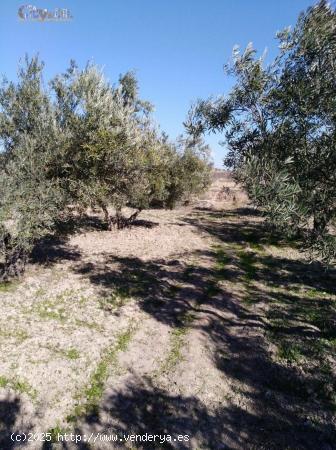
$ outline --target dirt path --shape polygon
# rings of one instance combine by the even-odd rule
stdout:
[[[253,210],[242,207],[245,200],[236,191],[224,199],[220,191],[224,180],[218,180],[207,197],[196,206],[173,211],[148,211],[134,229],[113,233],[99,230],[99,219],[92,216],[80,233],[65,239],[46,241],[36,250],[28,273],[20,283],[1,286],[2,315],[0,332],[2,361],[0,376],[0,449],[23,448],[7,438],[12,433],[50,433],[54,441],[68,432],[68,442],[51,443],[29,442],[24,448],[109,449],[141,448],[148,449],[335,449],[335,433],[335,297],[334,272],[324,275],[318,265],[309,265],[293,246],[268,233],[261,219]],[[132,435],[156,434],[156,442],[133,442]],[[80,443],[69,442],[71,431],[82,437]],[[234,185],[226,179],[225,184],[232,189]],[[117,434],[118,442],[110,441]]]

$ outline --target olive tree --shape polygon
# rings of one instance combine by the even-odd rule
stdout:
[[[237,46],[234,50],[232,63],[226,66],[227,73],[234,76],[237,82],[229,95],[200,101],[191,108],[186,125],[190,134],[199,135],[208,131],[224,132],[229,151],[224,163],[234,171],[236,178],[243,183],[253,201],[262,208],[270,221],[278,227],[293,234],[304,231],[307,235],[309,248],[329,263],[335,258],[336,250],[335,237],[328,232],[328,228],[336,216],[336,131],[335,110],[336,86],[334,80],[336,53],[336,13],[326,2],[322,1],[301,14],[293,30],[288,28],[278,34],[280,51],[278,57],[270,64],[266,66],[264,55],[258,58],[251,43],[242,54]]]
[[[0,137],[3,149],[0,160],[0,248],[1,268],[0,277],[5,279],[13,275],[17,275],[22,272],[29,253],[34,243],[53,228],[66,202],[66,196],[61,184],[56,177],[50,179],[49,172],[54,162],[57,158],[57,153],[64,143],[64,139],[56,123],[54,112],[49,96],[42,83],[42,65],[36,57],[31,60],[26,59],[19,71],[17,84],[4,81],[0,90]]]
[[[2,279],[22,272],[29,253],[35,243],[45,234],[56,231],[57,224],[66,218],[69,204],[76,205],[83,210],[89,206],[100,207],[104,213],[107,226],[121,228],[131,224],[142,209],[151,207],[160,201],[162,207],[171,206],[177,201],[204,188],[206,175],[209,169],[208,159],[200,142],[188,140],[185,145],[172,143],[155,125],[151,115],[152,108],[151,103],[139,99],[137,79],[132,71],[121,76],[117,85],[111,85],[97,66],[89,64],[81,71],[73,61],[65,73],[58,75],[46,86],[42,79],[43,65],[36,56],[30,60],[27,56],[18,73],[17,83],[4,80],[0,89],[0,259]],[[127,206],[136,210],[128,217],[123,216],[123,209]]]
[[[116,224],[119,228],[128,222],[122,215],[122,207],[131,205],[139,210],[129,218],[134,219],[140,210],[147,205],[150,191],[148,173],[154,158],[153,153],[159,142],[154,131],[149,116],[152,105],[139,99],[137,81],[134,74],[130,72],[120,77],[118,85],[112,86],[96,66],[89,65],[81,72],[73,62],[67,72],[55,78],[51,84],[56,94],[56,107],[59,126],[69,134],[68,145],[63,148],[59,175],[63,178],[73,202],[86,206],[98,206],[102,208],[109,228]],[[115,208],[115,217],[110,216],[108,208],[109,204]]]
[[[201,190],[207,183],[198,181],[208,169],[208,157],[195,150],[189,139],[188,148],[182,156],[180,149],[181,145],[172,143],[157,129],[151,116],[152,107],[150,103],[139,98],[137,81],[133,72],[129,72],[121,76],[117,85],[111,85],[96,66],[89,65],[81,72],[73,63],[66,73],[55,78],[51,83],[56,94],[59,125],[70,133],[69,145],[64,148],[62,167],[64,178],[73,201],[81,204],[102,207],[108,228],[115,226],[121,228],[132,223],[141,210],[159,203],[163,206],[172,205],[184,195]],[[133,207],[136,211],[127,218],[123,216],[122,209],[126,206]],[[111,216],[108,206],[113,206],[116,215]]]

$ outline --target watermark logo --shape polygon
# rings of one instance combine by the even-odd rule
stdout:
[[[68,21],[73,19],[73,16],[68,8],[56,8],[53,10],[44,9],[31,5],[21,5],[18,10],[18,16],[21,21],[38,21],[42,22],[49,21],[59,21],[63,22]]]

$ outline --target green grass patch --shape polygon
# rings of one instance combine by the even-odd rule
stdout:
[[[41,319],[48,320],[55,320],[64,323],[67,319],[67,313],[65,309],[62,304],[58,304],[54,301],[45,301],[39,303],[34,306],[34,310]]]
[[[7,386],[10,382],[11,381],[7,378],[3,376],[0,376],[0,388],[4,388],[7,387]]]
[[[9,378],[4,376],[0,376],[0,388],[10,388],[17,392],[26,394],[33,399],[36,399],[37,395],[37,391],[26,381],[18,378]]]
[[[94,322],[90,322],[78,319],[74,319],[73,321],[74,325],[79,326],[77,327],[82,327],[97,331],[98,332],[102,332],[104,328],[103,326],[98,323]]]
[[[314,288],[307,290],[302,292],[303,295],[311,299],[315,299],[326,298],[330,297],[330,294],[329,294],[325,291],[318,289],[312,289]]]
[[[133,290],[134,292],[133,286],[127,285],[123,286],[115,286],[113,294],[116,297],[120,300],[127,300],[132,294]],[[137,283],[139,276],[139,274],[133,274],[133,276],[135,279],[133,280],[135,284]]]
[[[221,289],[216,280],[209,280],[206,285],[204,289],[204,293],[207,298],[212,297],[220,293],[221,291]]]
[[[9,292],[14,292],[17,288],[19,286],[19,282],[17,281],[8,281],[4,282],[0,282],[0,292],[6,293]]]
[[[164,373],[169,371],[179,363],[183,359],[182,350],[184,346],[184,339],[187,332],[187,326],[183,326],[173,330],[171,334],[170,341],[170,349],[169,353],[166,358],[163,362],[160,369],[160,373]]]
[[[10,329],[0,329],[0,337],[4,339],[11,339],[11,338],[15,339],[17,345],[18,344],[19,345],[26,340],[29,336],[28,332],[22,329],[8,330]]]
[[[300,345],[285,341],[280,342],[278,345],[278,355],[280,359],[283,359],[289,362],[299,362],[303,357],[302,351]]]
[[[332,349],[336,349],[336,337],[334,338],[328,339],[324,339],[325,343],[326,341],[327,346],[331,347]]]
[[[248,292],[246,296],[243,299],[243,301],[247,306],[251,306],[256,304],[259,303],[260,299],[252,292]]]
[[[330,302],[327,303],[307,305],[302,309],[301,316],[305,321],[318,328],[322,333],[324,338],[330,340],[336,339],[336,313]]]
[[[66,434],[69,430],[67,429],[62,428],[58,423],[55,427],[51,428],[47,431],[47,435],[49,434],[51,438],[51,439],[49,442],[53,444],[54,443],[58,443],[59,441],[59,436]]]
[[[223,247],[219,245],[212,246],[212,247],[214,251],[215,261],[216,259],[215,270],[216,270],[215,277],[219,280],[228,278],[228,269],[227,267],[230,263],[232,259],[227,253]]]
[[[45,347],[47,348],[53,352],[54,352],[62,357],[63,357],[70,360],[75,360],[80,358],[80,354],[78,350],[75,348],[63,349],[56,346],[51,346],[49,345]]]
[[[253,250],[257,252],[262,253],[264,252],[264,246],[262,244],[255,242],[249,242],[249,248],[250,246],[251,250]]]
[[[116,368],[117,364],[117,357],[119,352],[125,352],[134,333],[135,329],[130,327],[126,331],[122,332],[117,336],[115,344],[105,352],[92,375],[88,384],[80,396],[84,399],[82,403],[77,404],[72,414],[67,417],[67,422],[75,422],[80,417],[86,414],[97,414],[100,401],[104,392],[105,384],[112,370]]]
[[[37,289],[35,293],[35,296],[39,298],[40,297],[42,297],[47,294],[47,292],[43,287],[42,289],[41,287]]]
[[[174,329],[173,330],[170,337],[170,348],[169,352],[167,356],[161,365],[160,369],[158,371],[157,375],[167,372],[173,369],[177,364],[183,360],[183,356],[182,352],[185,342],[185,337],[191,324],[194,319],[194,315],[191,313],[186,313],[183,318],[181,326]]]
[[[270,322],[270,326],[266,335],[277,347],[277,355],[279,360],[301,368],[302,372],[307,374],[307,378],[289,377],[278,378],[273,381],[274,387],[286,393],[302,397],[305,401],[309,401],[312,396],[320,403],[320,408],[336,411],[336,398],[334,394],[336,385],[335,377],[328,362],[329,358],[334,358],[336,341],[335,331],[335,317],[330,308],[330,304],[327,300],[303,299],[299,297],[292,302],[285,304],[277,304],[269,310],[267,315]]]
[[[221,269],[225,268],[228,263],[230,262],[231,258],[225,251],[222,247],[218,246],[214,246],[215,254],[217,265],[217,267]]]
[[[41,319],[46,320],[55,320],[63,323],[68,319],[68,314],[65,308],[66,303],[70,300],[71,302],[73,296],[75,292],[72,290],[65,290],[65,291],[57,295],[53,298],[37,302],[32,308],[32,312],[35,312]]]
[[[117,309],[125,305],[130,299],[130,294],[129,289],[125,290],[118,289],[116,292],[114,292],[107,296],[102,297],[98,299],[98,302],[102,310],[108,310],[112,311]]]
[[[248,281],[256,277],[256,269],[255,265],[256,261],[256,256],[254,253],[243,251],[239,251],[237,254],[239,258],[239,264],[241,268],[244,272],[244,276]]]
[[[74,291],[68,290],[58,295],[54,298],[41,301],[34,304],[34,306],[26,311],[28,313],[34,313],[38,315],[42,320],[54,320],[59,322],[62,324],[68,323],[72,323],[76,326],[81,327],[85,327],[90,329],[94,329],[98,331],[102,331],[102,326],[97,323],[79,319],[72,317],[73,311],[70,311],[66,308],[67,304],[72,307],[72,301],[80,305],[82,301],[82,297],[73,299],[71,296],[74,294]]]
[[[227,266],[229,264],[231,259],[224,249],[219,245],[215,245],[211,248],[213,248],[215,254],[216,264],[216,268],[219,277],[224,277]]]
[[[65,352],[65,356],[70,360],[74,360],[79,359],[80,355],[77,349],[73,348],[70,349],[66,351]]]

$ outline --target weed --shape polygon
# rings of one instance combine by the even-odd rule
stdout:
[[[10,380],[7,378],[3,376],[0,376],[0,388],[4,388],[9,384]]]
[[[264,253],[264,246],[258,243],[254,242],[249,242],[249,245],[251,249],[260,253]]]
[[[126,350],[135,330],[134,328],[128,328],[127,330],[119,334],[114,345],[109,349],[107,349],[97,366],[95,371],[91,376],[90,381],[80,397],[84,397],[84,403],[76,405],[72,414],[67,417],[67,422],[75,422],[77,418],[85,414],[95,414],[98,409],[99,402],[103,394],[105,383],[110,373],[111,369],[116,368],[117,364],[117,354]]]
[[[249,306],[254,305],[258,303],[259,303],[259,298],[251,292],[247,292],[249,293],[243,298],[243,302],[247,305]]]
[[[169,353],[163,362],[159,370],[157,375],[160,375],[161,373],[165,373],[169,371],[174,367],[182,360],[182,351],[184,344],[184,338],[187,332],[187,326],[183,326],[173,330],[170,339],[170,349]]]
[[[216,281],[212,280],[209,280],[204,290],[204,293],[207,298],[212,297],[216,295],[221,292],[221,289]]]
[[[254,278],[256,274],[255,261],[256,263],[256,256],[254,253],[243,251],[239,251],[238,254],[241,269],[245,272],[244,277],[248,280],[250,280]]]
[[[227,254],[224,249],[220,246],[213,246],[214,252],[215,252],[216,264],[215,269],[216,267],[216,278],[220,279],[227,278],[227,265],[230,263],[231,259]]]
[[[100,306],[103,310],[108,310],[112,311],[119,308],[120,307],[125,305],[130,298],[130,297],[123,292],[122,296],[118,293],[114,292],[111,295],[98,299],[98,302]]]
[[[46,295],[47,291],[44,289],[40,287],[40,288],[37,289],[35,293],[35,296],[38,297],[44,297],[42,296]]]
[[[284,341],[283,341],[278,344],[278,355],[280,358],[290,362],[299,362],[302,358],[303,356],[301,348],[298,344],[295,344]]]
[[[47,435],[49,434],[51,438],[50,442],[53,443],[58,443],[59,441],[59,436],[65,434],[67,430],[61,428],[59,424],[58,423],[55,427],[51,428],[47,431]]]
[[[184,339],[189,327],[191,323],[194,319],[194,316],[190,313],[184,315],[181,326],[173,330],[171,334],[170,341],[170,350],[167,356],[159,369],[159,373],[164,373],[170,371],[174,367],[183,359],[182,351],[184,344]]]
[[[31,398],[35,399],[37,395],[37,391],[27,382],[23,380],[21,380],[15,379],[17,380],[13,380],[11,384],[13,389],[21,393],[25,393],[31,397]]]
[[[12,292],[16,290],[19,284],[19,282],[17,281],[8,281],[4,282],[1,282],[0,285],[0,292],[4,292],[4,293],[8,292]]]
[[[82,306],[86,304],[89,300],[88,298],[84,296],[80,296],[79,301],[80,302],[78,302],[80,306]]]
[[[68,359],[73,360],[77,359],[81,356],[80,355],[77,349],[73,348],[71,348],[65,352],[65,355]]]
[[[133,286],[116,286],[114,289],[114,295],[117,297],[122,300],[126,300],[131,295],[134,290],[132,287]],[[140,274],[136,274],[132,275],[135,277],[135,282],[136,284],[139,280]]]
[[[306,296],[313,299],[323,297],[327,295],[327,293],[323,291],[316,289],[308,289],[310,290],[306,290],[304,293]]]
[[[326,340],[328,344],[327,345],[334,349],[336,349],[336,337],[334,338],[328,339]]]
[[[27,339],[28,339],[29,335],[25,330],[21,329],[18,329],[14,330],[0,330],[0,336],[3,338],[11,338],[15,339],[17,345],[18,344],[19,345]]]
[[[46,320],[54,320],[59,322],[63,324],[70,322],[77,326],[91,328],[101,332],[102,328],[98,323],[85,321],[71,317],[71,312],[67,311],[65,307],[70,296],[74,295],[74,291],[70,290],[67,290],[62,293],[58,295],[54,298],[38,302],[32,308],[27,311],[28,313],[35,312],[41,319]],[[82,297],[78,300],[81,301]]]
[[[33,399],[37,398],[37,392],[29,383],[24,380],[21,380],[17,378],[9,378],[4,376],[0,376],[0,388],[5,388],[7,387],[12,389],[17,392],[21,393],[25,393]]]
[[[52,320],[56,320],[62,322],[62,323],[66,321],[67,317],[66,311],[64,307],[65,299],[67,291],[63,293],[58,295],[54,298],[41,301],[37,303],[33,306],[32,311],[36,313],[41,319]]]
[[[55,304],[55,302],[49,301],[44,301],[46,302],[41,302],[35,306],[35,310],[41,319],[54,320],[59,321],[63,323],[66,321],[67,316],[65,308],[58,304]]]
[[[85,321],[78,319],[74,319],[73,321],[76,326],[82,327],[98,331],[99,332],[101,332],[103,330],[103,326],[95,322],[91,322]]]
[[[70,360],[74,360],[79,358],[80,356],[80,355],[77,349],[73,348],[71,348],[67,350],[61,349],[57,347],[51,346],[46,346],[48,349]]]
[[[171,339],[171,349],[167,363],[169,367],[177,365],[175,364],[182,359],[182,351],[181,353],[183,346],[183,339],[186,334],[187,330],[187,327],[183,326],[185,327],[178,328],[173,331]]]
[[[224,249],[220,246],[214,246],[215,253],[217,264],[218,267],[221,268],[225,267],[230,261],[231,259],[227,254]]]

